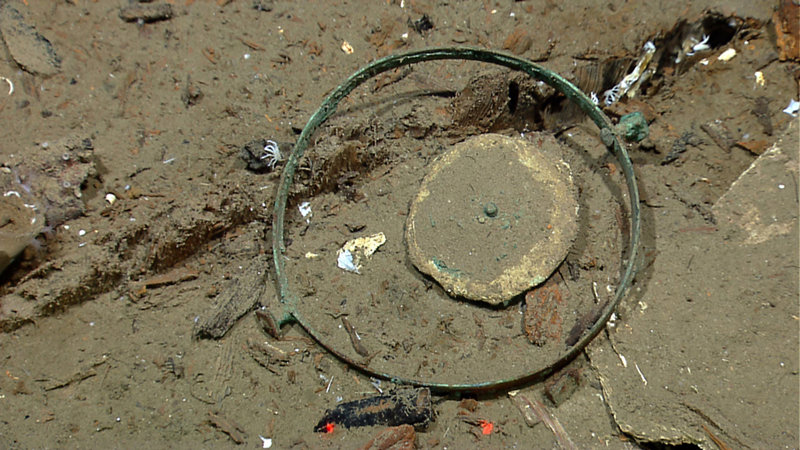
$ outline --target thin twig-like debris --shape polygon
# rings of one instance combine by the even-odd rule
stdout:
[[[220,413],[215,414],[214,412],[210,411],[208,413],[209,417],[208,421],[215,427],[229,436],[235,443],[240,444],[245,443],[247,436],[243,428],[239,424],[232,420],[227,418]]]
[[[556,417],[552,416],[543,404],[535,399],[531,400],[518,393],[518,397],[522,398],[534,415],[547,425],[554,434],[561,448],[572,450],[577,450],[578,447],[573,443]]]

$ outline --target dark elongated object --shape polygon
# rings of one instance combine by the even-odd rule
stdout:
[[[327,410],[323,417],[314,428],[317,433],[331,430],[331,425],[335,426],[340,425],[347,428],[373,425],[394,426],[406,424],[423,427],[433,418],[430,389],[426,388],[414,388],[412,389],[401,389],[391,393],[375,396],[340,404],[331,410]]]

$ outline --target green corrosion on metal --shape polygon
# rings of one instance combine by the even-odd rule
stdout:
[[[621,117],[619,123],[618,128],[627,142],[640,142],[649,136],[649,130],[647,120],[642,112],[637,111],[632,113],[627,114]]]
[[[452,276],[457,278],[461,276],[462,272],[460,269],[452,268],[447,266],[445,262],[435,257],[433,257],[431,261],[434,266],[440,271],[448,274]]]
[[[633,276],[640,236],[639,194],[631,161],[626,151],[620,144],[610,119],[590,99],[587,95],[561,76],[532,62],[503,53],[484,49],[466,48],[430,48],[381,58],[355,72],[331,93],[311,117],[299,136],[297,142],[288,158],[280,179],[274,203],[272,221],[273,257],[282,312],[278,325],[296,321],[322,346],[339,358],[367,375],[382,378],[401,384],[429,387],[432,391],[481,391],[506,389],[525,383],[540,381],[564,366],[582,351],[588,344],[601,331],[630,286]],[[358,86],[379,74],[400,67],[432,60],[469,60],[490,63],[526,73],[533,78],[548,84],[582,109],[600,129],[604,144],[616,156],[626,180],[629,195],[631,220],[629,250],[625,267],[614,297],[607,305],[591,328],[568,350],[547,366],[515,378],[492,380],[477,383],[459,384],[437,383],[424,380],[403,378],[375,371],[351,359],[342,352],[328,345],[299,314],[296,307],[299,300],[290,289],[285,266],[284,218],[290,188],[300,160],[308,146],[312,136],[327,119],[335,112],[340,101]]]

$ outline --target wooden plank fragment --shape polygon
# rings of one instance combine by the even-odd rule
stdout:
[[[205,317],[198,320],[193,332],[195,338],[205,338],[218,339],[224,336],[231,327],[244,315],[253,309],[260,301],[265,290],[266,282],[266,277],[262,270],[267,264],[262,265],[258,260],[241,276],[231,281],[219,296],[215,307],[209,311]]]

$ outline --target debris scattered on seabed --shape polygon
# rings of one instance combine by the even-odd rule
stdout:
[[[363,450],[410,449],[416,448],[415,444],[416,432],[412,425],[401,425],[399,426],[386,428],[379,432],[375,437],[362,447]]]
[[[537,400],[531,400],[518,392],[520,391],[512,391],[507,394],[514,404],[520,409],[527,425],[532,427],[540,422],[544,423],[553,433],[561,448],[566,449],[577,449],[556,417],[552,416],[545,406]]]
[[[383,232],[359,238],[353,239],[345,243],[341,249],[337,253],[337,266],[342,269],[350,272],[359,273],[362,266],[363,261],[370,257],[378,248],[387,241]]]
[[[674,142],[671,150],[661,162],[661,165],[666,165],[677,160],[680,154],[684,153],[689,145],[696,147],[703,142],[693,133],[689,132],[685,132],[677,139]]]
[[[234,421],[226,417],[221,413],[215,413],[209,410],[208,415],[208,422],[216,428],[226,434],[237,444],[241,444],[245,442],[247,438],[247,435],[244,430],[243,427]]]
[[[124,22],[135,22],[139,24],[150,23],[159,21],[168,20],[174,17],[175,13],[171,4],[167,3],[155,3],[145,4],[139,3],[126,6],[120,9],[119,16]]]
[[[0,37],[4,43],[8,53],[19,66],[31,74],[47,77],[57,74],[61,67],[61,59],[52,43],[43,35],[39,32],[28,16],[27,10],[14,2],[0,2]],[[14,92],[9,82],[9,95]]]
[[[798,117],[798,113],[800,110],[800,102],[797,101],[793,99],[791,99],[788,106],[784,109],[781,111],[793,117]]]

